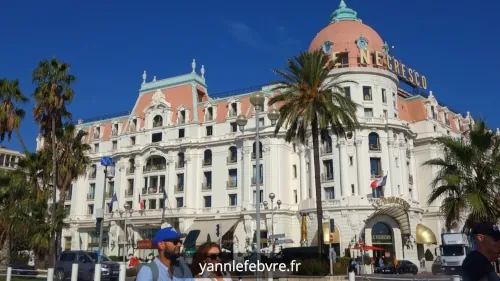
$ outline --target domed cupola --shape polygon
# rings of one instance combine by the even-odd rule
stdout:
[[[361,21],[361,20],[357,18],[357,12],[350,8],[348,8],[344,1],[345,0],[341,0],[340,5],[339,3],[339,8],[332,13],[330,17],[330,21],[331,23],[340,21],[349,20]]]

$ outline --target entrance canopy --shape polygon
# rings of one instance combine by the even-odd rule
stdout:
[[[380,201],[375,206],[376,210],[370,216],[367,220],[369,220],[377,216],[386,215],[394,219],[398,224],[401,231],[401,234],[405,235],[409,235],[411,234],[408,214],[409,204],[401,198],[393,197],[388,197],[390,198],[385,198]]]
[[[218,238],[224,236],[237,222],[238,224],[239,219],[218,219],[216,220],[198,221],[194,221],[193,225],[186,231],[188,234],[192,231],[198,230],[199,234],[196,240],[195,245],[197,246],[207,242],[209,236],[211,242],[217,242]],[[216,227],[218,223],[220,226],[220,230],[219,237],[217,237],[216,232],[217,234]]]
[[[330,233],[329,222],[325,222],[324,224],[323,222],[323,243],[326,244],[330,244]],[[336,225],[332,234],[333,234],[333,244],[339,244],[340,242],[340,232]],[[318,234],[316,230],[316,233],[312,241],[311,240],[311,245],[317,246],[318,244]]]
[[[418,224],[416,228],[416,243],[419,244],[426,244],[428,245],[433,244],[437,244],[437,240],[435,235],[431,229],[421,224]]]

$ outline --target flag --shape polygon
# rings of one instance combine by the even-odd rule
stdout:
[[[378,179],[376,179],[372,181],[370,186],[372,187],[370,188],[375,188],[384,186],[386,183],[387,175],[384,176]]]
[[[166,201],[168,197],[166,192],[166,188],[163,188],[163,207],[165,210],[166,206]]]
[[[145,209],[144,208],[144,203],[141,199],[141,195],[139,192],[139,203],[138,201],[141,210]]]
[[[110,210],[112,211],[113,209],[113,204],[114,202],[118,202],[116,192],[115,192],[112,198],[112,199],[108,204]]]

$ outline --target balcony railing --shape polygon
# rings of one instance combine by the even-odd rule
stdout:
[[[382,177],[382,172],[378,171],[380,172],[377,172],[371,173],[371,179],[379,178]]]
[[[256,179],[254,176],[251,181],[252,185],[256,185]],[[260,179],[260,184],[263,184],[263,178]]]
[[[332,147],[330,146],[324,146],[326,147],[321,147],[320,150],[320,154],[323,155],[332,153]]]
[[[185,162],[183,161],[178,161],[180,162],[176,162],[175,167],[178,168],[184,168],[185,164]]]
[[[184,191],[184,187],[183,184],[176,184],[178,185],[174,185],[174,189],[176,192],[180,192]]]
[[[237,112],[233,110],[229,110],[228,115],[228,117],[236,117],[237,116]]]
[[[211,190],[212,188],[211,183],[202,183],[202,190]]]
[[[144,166],[143,168],[143,172],[147,172],[162,171],[166,169],[166,165],[164,164],[156,164],[158,165],[154,165]]]
[[[379,144],[369,144],[369,150],[372,151],[380,151],[381,149]]]
[[[237,181],[235,180],[230,180],[228,181],[227,182],[227,188],[233,188],[237,187]]]
[[[184,124],[185,122],[185,118],[184,117],[180,117],[178,121],[179,124]]]
[[[252,153],[252,159],[256,159],[256,157],[257,153]],[[259,158],[262,159],[262,152],[259,153]]]
[[[89,173],[89,179],[95,179],[96,177],[96,173]]]
[[[213,120],[213,116],[208,114],[205,116],[205,121],[212,121]]]
[[[334,180],[334,176],[333,172],[331,173],[322,173],[321,176],[321,182],[325,182],[332,181]]]
[[[212,159],[210,158],[206,159],[203,159],[203,165],[204,167],[208,166],[212,166]]]
[[[135,167],[128,167],[126,171],[127,175],[132,174],[136,173],[135,172]]]
[[[87,195],[87,199],[90,200],[94,200],[95,198],[95,193],[88,193]]]
[[[413,185],[413,176],[411,175],[409,175],[409,184],[412,185]]]
[[[106,197],[104,198],[108,199],[113,197],[113,193],[108,192],[107,194],[106,192]]]
[[[95,133],[93,136],[94,139],[99,139],[100,137],[100,133]]]
[[[129,196],[133,196],[133,192],[134,194],[133,189],[134,188],[129,188],[127,191],[126,195]]]
[[[111,136],[117,136],[118,134],[118,130],[117,129],[113,129],[111,133]]]
[[[237,157],[235,156],[228,156],[227,158],[227,162],[228,164],[237,163]]]

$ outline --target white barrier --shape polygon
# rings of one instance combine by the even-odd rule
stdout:
[[[347,280],[351,281],[355,281],[355,275],[354,271],[350,271],[348,274],[349,279]]]
[[[11,281],[12,269],[13,268],[9,267],[7,269],[7,274],[6,281]]]
[[[126,265],[124,264],[120,264],[119,279],[119,281],[125,281],[126,279]]]
[[[54,268],[49,268],[47,271],[47,281],[53,281],[54,277]]]
[[[458,275],[453,275],[451,279],[453,281],[461,281],[462,280],[460,276]]]
[[[101,279],[101,264],[96,264],[95,267],[94,277],[94,281],[100,281]]]
[[[79,264],[76,263],[72,264],[71,281],[78,281],[78,265]]]

